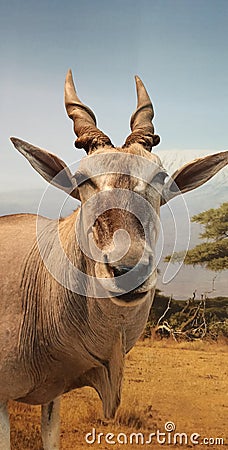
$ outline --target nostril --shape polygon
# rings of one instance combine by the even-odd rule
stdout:
[[[113,270],[114,277],[118,277],[127,273],[134,268],[131,266],[124,266],[122,265],[117,267],[112,267],[112,272]]]
[[[113,273],[114,277],[118,277],[126,274],[132,270],[132,275],[136,276],[137,277],[143,277],[148,275],[150,271],[150,264],[140,264],[137,266],[124,266],[126,265],[112,266],[110,264],[110,267]]]
[[[141,276],[143,277],[148,275],[150,271],[150,265],[148,264],[149,265],[143,264],[141,264],[137,267],[136,265],[135,272],[139,277]]]

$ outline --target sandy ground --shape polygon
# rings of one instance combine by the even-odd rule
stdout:
[[[69,393],[62,398],[61,411],[61,450],[77,450],[89,448],[107,450],[112,448],[117,449],[140,449],[151,448],[158,450],[199,448],[228,449],[228,353],[226,344],[210,344],[198,342],[177,344],[162,341],[153,343],[148,340],[137,344],[127,357],[123,390],[122,403],[115,421],[103,421],[101,403],[95,391],[89,388],[85,388]],[[10,405],[12,445],[12,450],[42,450],[39,421],[40,407],[31,407],[12,402]],[[95,443],[87,443],[85,438],[87,433],[91,433],[94,428],[96,432]],[[175,423],[175,431],[170,432],[165,431],[165,427],[174,427],[167,422]],[[196,432],[200,437],[192,437],[198,440],[198,445],[192,442],[190,436]],[[184,433],[182,445],[179,436],[174,433]],[[138,438],[138,444],[133,433],[142,433]],[[215,438],[223,438],[224,444],[218,442]],[[102,442],[98,443],[98,433],[105,433],[99,438]],[[210,439],[208,444],[203,442],[203,438]],[[157,440],[157,430],[166,435],[159,435]],[[150,443],[150,433],[155,433]],[[113,433],[114,436],[106,437],[107,433]],[[109,440],[116,443],[111,444],[105,441]],[[165,438],[165,444],[160,444]],[[88,439],[93,440],[91,434]]]

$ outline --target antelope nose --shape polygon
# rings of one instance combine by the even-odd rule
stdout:
[[[114,277],[118,277],[127,273],[134,268],[134,266],[130,266],[120,265],[116,267],[112,267],[112,272],[113,270]]]
[[[141,279],[146,279],[149,274],[151,270],[151,266],[149,262],[147,264],[143,263],[136,265],[133,269],[133,273],[136,278],[140,280]]]
[[[113,274],[116,279],[116,285],[121,289],[127,291],[134,289],[135,282],[138,288],[148,277],[151,271],[151,265],[149,260],[147,264],[143,263],[138,264],[135,266],[122,265],[114,266],[110,266],[113,272]],[[123,275],[127,275],[123,278],[118,278],[122,276]]]

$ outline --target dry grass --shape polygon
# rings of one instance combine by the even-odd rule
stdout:
[[[212,344],[205,342],[182,343],[178,344],[172,341],[162,341],[152,342],[148,340],[138,344],[127,357],[123,390],[122,404],[114,421],[103,420],[101,403],[95,391],[90,388],[85,388],[69,393],[63,397],[61,407],[61,450],[76,450],[89,448],[107,450],[111,448],[119,449],[125,448],[134,450],[152,447],[156,450],[161,448],[166,450],[180,448],[187,449],[192,448],[192,444],[178,446],[153,444],[147,445],[133,444],[124,445],[118,444],[109,446],[102,437],[101,444],[95,443],[91,445],[87,444],[84,436],[96,427],[97,433],[112,433],[116,436],[121,432],[128,436],[133,432],[143,432],[147,438],[149,433],[158,430],[164,431],[165,422],[171,421],[176,424],[176,431],[190,434],[196,432],[205,437],[224,437],[226,444],[221,448],[228,448],[228,439],[226,435],[228,416],[228,356],[227,347],[222,342],[218,344]],[[21,404],[11,403],[10,407],[12,428],[12,450],[42,450],[39,420],[40,407],[28,407]],[[210,445],[213,450],[220,446]]]
[[[213,340],[205,339],[203,340],[197,339],[194,341],[185,341],[187,340],[180,341],[176,341],[171,337],[166,339],[162,339],[153,336],[153,340],[149,339],[144,340],[144,346],[153,346],[153,348],[167,348],[187,350],[202,351],[212,351],[213,349],[217,352],[228,352],[228,339],[225,337],[221,337],[217,340]]]

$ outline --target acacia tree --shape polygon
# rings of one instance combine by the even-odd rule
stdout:
[[[173,255],[169,255],[164,258],[167,263],[172,257],[172,262],[178,262],[182,261],[187,265],[200,265],[208,269],[216,272],[228,269],[228,203],[223,203],[219,208],[206,211],[192,217],[191,221],[199,223],[203,225],[204,231],[200,234],[200,238],[206,240],[202,243],[197,245],[192,249],[188,250],[186,254],[183,252],[178,252]]]
[[[177,252],[173,255],[169,255],[165,257],[165,261],[179,262],[182,261],[187,265],[200,265],[215,272],[223,271],[228,268],[228,203],[223,203],[219,208],[206,211],[192,217],[191,221],[199,223],[203,226],[203,230],[200,235],[200,238],[205,241],[186,252]],[[169,324],[170,335],[177,339],[187,338],[192,340],[204,337],[208,333],[213,336],[217,336],[220,331],[223,335],[227,335],[227,326],[225,322],[221,321],[211,323],[205,313],[206,309],[206,298],[197,305],[186,304],[175,320],[179,320],[178,329]],[[215,274],[212,284],[212,292],[214,289]],[[164,322],[162,326],[164,327]]]

